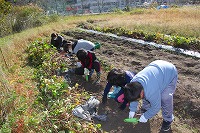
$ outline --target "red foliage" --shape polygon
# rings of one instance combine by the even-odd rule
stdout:
[[[12,128],[12,133],[24,133],[24,120],[25,119],[21,118],[19,120],[18,119],[14,125],[13,130]]]

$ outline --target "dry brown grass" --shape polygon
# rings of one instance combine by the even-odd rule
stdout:
[[[146,32],[154,32],[154,33],[158,32],[166,34],[171,34],[175,35],[175,34],[183,36],[196,37],[200,37],[200,7],[186,7],[188,8],[182,7],[184,8],[175,8],[163,10],[149,9],[151,10],[145,10],[141,13],[134,12],[132,13],[126,13],[118,15],[113,14],[107,17],[106,21],[100,23],[97,25],[104,27],[104,26],[113,27],[122,27],[133,30],[135,29],[140,30],[142,30]],[[139,9],[142,10],[144,9]]]

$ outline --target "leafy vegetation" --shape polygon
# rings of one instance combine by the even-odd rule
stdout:
[[[138,30],[134,30],[134,31],[126,29],[127,28],[119,27],[115,28],[111,27],[102,27],[96,26],[96,27],[91,24],[84,23],[80,23],[78,26],[82,28],[94,30],[101,32],[108,33],[112,33],[121,36],[123,36],[137,39],[141,39],[146,41],[150,41],[158,43],[162,43],[167,45],[171,45],[178,48],[189,49],[196,50],[200,51],[200,40],[199,40],[196,38],[191,38],[193,37],[188,38],[179,36],[172,36],[159,33],[145,33],[144,31]]]
[[[35,87],[27,87],[31,89],[26,91],[22,88],[17,88],[12,91],[10,90],[4,93],[3,92],[4,96],[0,99],[2,100],[0,105],[1,111],[0,128],[0,132],[6,133],[7,132],[60,132],[83,132],[81,133],[90,132],[102,132],[100,124],[95,124],[92,122],[82,120],[72,115],[72,109],[79,105],[84,103],[90,98],[90,94],[82,89],[80,89],[78,83],[74,86],[69,86],[68,82],[61,76],[57,76],[57,70],[65,71],[64,68],[68,68],[71,63],[72,62],[65,57],[60,57],[56,49],[47,43],[46,40],[39,39],[31,43],[31,44],[26,51],[28,56],[27,57],[27,61],[34,71],[31,80],[37,83]],[[16,85],[25,84],[25,80],[19,78]],[[4,84],[4,89],[1,91],[6,91],[6,87],[7,83],[1,80],[1,88]],[[25,70],[20,72],[22,75]],[[18,105],[14,106],[15,102]]]
[[[53,14],[49,16],[45,15],[43,10],[39,7],[35,5],[18,6],[14,6],[8,2],[6,2],[3,0],[1,0],[0,3],[1,10],[0,11],[0,17],[1,15],[0,24],[0,37],[1,37],[18,32],[20,32],[26,29],[36,27],[52,22],[56,22],[58,17],[58,16]]]
[[[40,126],[42,129],[34,129],[36,130],[52,132],[64,131],[81,132],[95,132],[100,131],[100,125],[96,125],[91,122],[82,121],[72,115],[72,109],[81,104],[85,101],[90,98],[90,94],[89,94],[83,90],[81,90],[77,84],[73,87],[70,87],[63,77],[57,76],[55,70],[58,70],[62,68],[68,68],[71,62],[69,60],[65,60],[63,57],[59,57],[59,54],[56,53],[56,49],[51,47],[50,45],[45,42],[41,42],[35,41],[28,49],[28,55],[29,53],[28,59],[32,66],[36,68],[35,73],[35,78],[37,82],[37,88],[39,91],[37,98],[33,106],[36,108],[40,109],[42,117],[40,120],[33,121],[28,125],[33,125]]]

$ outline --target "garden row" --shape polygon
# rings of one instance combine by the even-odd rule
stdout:
[[[110,33],[115,34],[119,36],[123,36],[136,39],[141,39],[146,41],[153,42],[166,45],[170,45],[173,46],[177,48],[181,48],[189,50],[192,50],[200,52],[200,40],[196,38],[188,37],[176,36],[172,36],[159,33],[146,33],[141,30],[129,30],[125,28],[121,27],[103,27],[95,26],[91,23],[94,23],[89,21],[85,23],[81,23],[77,26],[84,29],[86,29],[93,30],[105,33]]]

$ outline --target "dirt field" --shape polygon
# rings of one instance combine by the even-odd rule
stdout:
[[[172,130],[168,132],[181,133],[200,132],[200,92],[200,59],[189,57],[182,55],[178,55],[174,53],[165,51],[160,49],[148,46],[142,46],[138,44],[105,36],[101,35],[94,35],[96,34],[73,32],[69,31],[65,33],[67,39],[81,38],[93,41],[97,41],[103,44],[101,48],[95,51],[98,58],[115,67],[133,71],[138,72],[141,70],[151,62],[155,60],[160,59],[168,61],[173,63],[177,68],[179,73],[177,89],[174,96],[174,108],[175,120],[172,125]],[[128,107],[123,111],[120,111],[118,108],[120,104],[116,103],[113,99],[109,99],[107,104],[105,105],[100,104],[98,110],[99,115],[108,112],[108,118],[106,122],[96,121],[94,122],[102,124],[103,130],[108,132],[115,133],[154,133],[159,132],[160,126],[162,122],[162,117],[160,112],[154,117],[144,124],[140,123],[136,125],[129,123],[125,123],[123,120],[128,117],[129,110]],[[98,85],[94,85],[90,82],[86,82],[81,76],[74,77],[73,81],[74,83],[78,82],[81,86],[94,95],[96,95],[100,101],[106,82],[107,72],[103,71],[101,78],[102,82]],[[93,77],[94,79],[95,75],[94,73]]]

